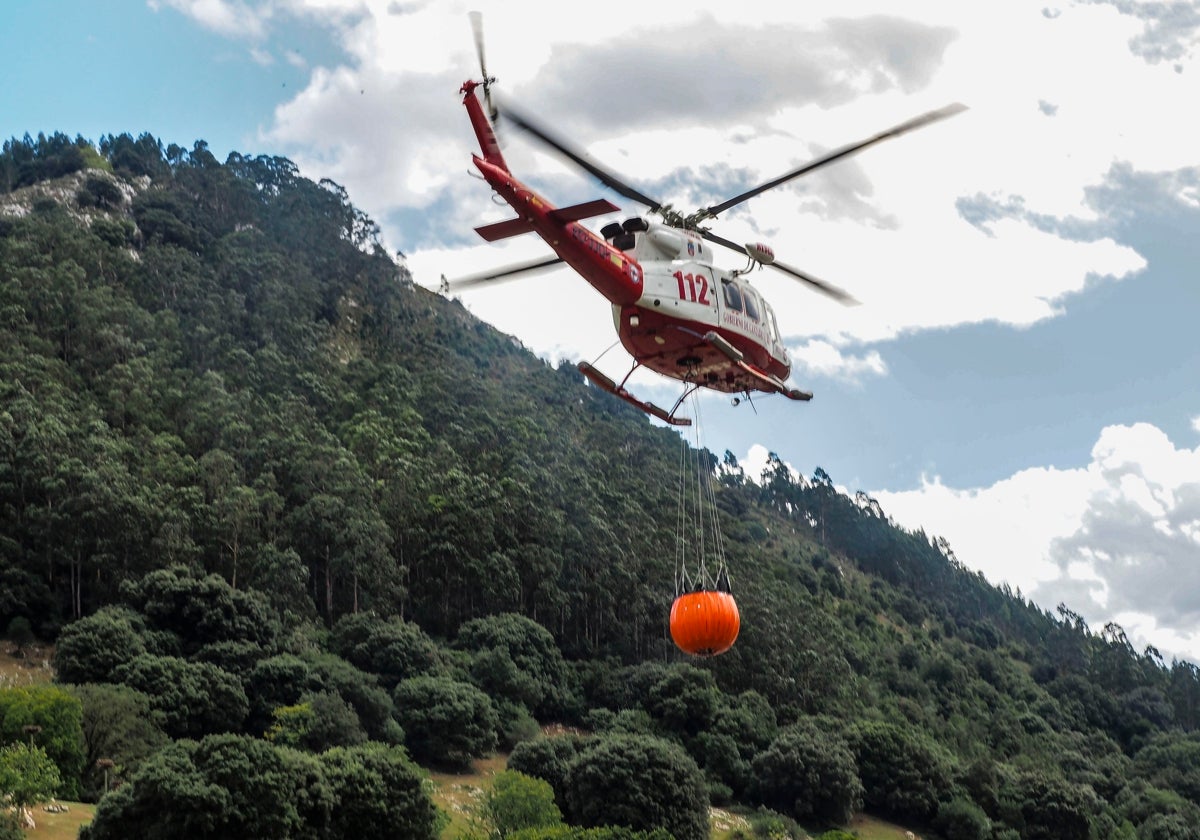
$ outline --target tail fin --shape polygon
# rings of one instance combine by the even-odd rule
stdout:
[[[464,83],[460,91],[464,96],[463,104],[466,108],[485,160],[489,163],[509,173],[507,164],[502,154],[492,125],[475,94],[475,90],[481,84],[473,81],[469,81]]]

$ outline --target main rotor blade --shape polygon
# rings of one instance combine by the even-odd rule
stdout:
[[[707,208],[698,214],[706,218],[710,218],[757,195],[833,162],[850,156],[871,146],[965,111],[967,107],[959,102],[928,112],[878,133],[862,141],[844,146],[827,153],[790,172],[721,203]]]
[[[573,150],[564,142],[537,125],[507,104],[498,104],[498,109],[503,116],[519,126],[591,174],[616,192],[624,197],[648,206],[652,211],[657,211],[664,206],[661,202],[644,194],[630,186],[580,153]]]
[[[775,260],[767,266],[778,270],[808,284],[814,289],[847,306],[858,306],[860,302],[847,292],[836,286],[800,270]],[[745,255],[749,256],[747,249],[743,246],[709,231],[701,231],[701,235],[708,240]]]
[[[481,285],[492,282],[511,279],[520,274],[547,270],[564,261],[558,257],[544,257],[495,269],[450,280],[442,277],[441,291],[445,292],[454,291]]]

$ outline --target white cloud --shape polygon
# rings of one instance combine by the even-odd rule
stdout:
[[[988,487],[964,489],[946,487],[939,478],[923,479],[920,488],[907,491],[870,491],[888,515],[909,529],[924,528],[928,534],[946,537],[959,559],[997,584],[1006,582],[1028,594],[1038,583],[1054,576],[1058,569],[1047,553],[1052,540],[1072,534],[1077,530],[1096,480],[1084,469],[1034,468],[1023,470]]]
[[[959,559],[995,583],[1007,582],[1049,610],[1062,601],[1097,627],[1115,619],[1140,641],[1200,662],[1200,592],[1200,449],[1177,448],[1158,427],[1143,423],[1103,428],[1086,467],[1071,469],[1040,468],[1025,470],[985,488],[951,489],[936,478],[911,491],[872,491],[886,512],[904,526],[947,537]]]
[[[760,479],[770,457],[770,453],[766,447],[760,444],[753,444],[745,456],[739,459],[739,464],[748,479],[760,484]],[[801,479],[802,475],[791,463],[784,461],[784,465],[793,481]]]
[[[886,375],[887,367],[879,353],[873,350],[863,355],[848,354],[826,341],[818,340],[810,340],[801,345],[789,347],[795,371],[799,373],[807,372],[828,377],[837,377],[856,382],[866,375]]]
[[[695,190],[706,173],[721,174],[727,191],[775,176],[813,155],[957,98],[972,106],[966,114],[888,144],[728,212],[715,228],[730,239],[771,241],[782,258],[852,291],[866,305],[845,311],[766,271],[758,276],[800,361],[822,370],[880,376],[886,372],[886,347],[857,353],[853,345],[887,340],[906,332],[993,321],[1022,327],[1063,314],[1068,299],[1096,276],[1128,277],[1146,265],[1134,250],[1101,234],[1067,237],[1047,226],[1047,220],[1095,221],[1085,190],[1101,182],[1116,159],[1163,168],[1182,161],[1200,141],[1200,129],[1181,128],[1172,114],[1152,109],[1164,85],[1183,101],[1197,93],[1195,81],[1132,54],[1127,46],[1147,25],[1110,7],[1071,7],[1052,20],[1033,2],[960,7],[932,2],[905,6],[902,19],[888,3],[866,1],[805,9],[790,18],[771,5],[772,25],[821,42],[827,76],[800,79],[812,98],[775,84],[769,64],[755,65],[753,44],[770,33],[747,24],[769,4],[662,4],[640,22],[640,31],[669,39],[673,32],[740,32],[748,47],[730,52],[714,94],[740,104],[735,114],[695,95],[695,55],[655,55],[658,64],[615,98],[589,95],[617,77],[606,70],[625,44],[602,18],[585,32],[567,18],[540,16],[545,32],[533,43],[520,30],[537,5],[483,3],[489,70],[500,76],[502,91],[536,98],[523,104],[577,143],[639,186],[659,184],[665,198],[688,208],[728,196]],[[461,81],[477,73],[464,3],[404,7],[377,1],[348,15],[349,4],[307,2],[278,7],[326,21],[352,59],[345,66],[314,68],[308,87],[279,108],[261,140],[293,158],[307,175],[334,178],[384,226],[385,238],[416,266],[467,262],[465,274],[503,262],[500,250],[449,245],[470,236],[470,228],[497,215],[480,183],[466,176],[474,142],[456,92]],[[506,152],[515,171],[563,204],[600,190],[590,178],[568,171],[514,132],[505,133]],[[242,3],[171,1],[193,17],[225,32],[251,13]],[[594,351],[563,332],[561,320],[541,318],[519,335],[533,349],[563,345],[580,357]],[[983,196],[1003,211],[985,225],[974,226],[959,216],[958,201]],[[596,307],[594,292],[568,279],[574,290],[565,310],[580,312]],[[424,213],[430,222],[420,230],[388,222],[390,213]],[[859,26],[859,37],[844,41],[823,15]],[[477,292],[476,313],[488,320],[505,318]],[[624,127],[617,132],[605,112],[619,103]],[[847,91],[822,101],[817,92],[837,83]],[[416,278],[433,286],[443,267]],[[263,26],[275,8],[268,4],[256,20]],[[1011,61],[1012,43],[1022,43],[1020,62]],[[1096,85],[1096,79],[1122,79],[1122,85]]]
[[[1192,418],[1191,425],[1195,431],[1200,432],[1200,416]]]

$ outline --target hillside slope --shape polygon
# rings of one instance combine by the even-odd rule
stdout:
[[[744,631],[731,653],[683,668],[665,627],[673,586],[678,436],[585,384],[570,364],[554,369],[448,300],[421,289],[377,243],[375,226],[336,184],[308,182],[285,158],[232,156],[221,164],[199,142],[190,151],[127,135],[103,138],[99,149],[59,136],[6,143],[0,165],[0,419],[0,627],[24,616],[47,639],[71,622],[128,600],[147,574],[181,567],[262,599],[286,635],[311,639],[358,613],[408,621],[445,648],[471,619],[516,612],[547,628],[579,678],[577,699],[556,713],[594,725],[634,726],[621,710],[645,713],[651,730],[680,742],[705,772],[713,798],[770,801],[759,778],[772,737],[740,743],[720,711],[740,697],[764,698],[777,724],[828,733],[851,752],[867,811],[949,831],[942,810],[1028,837],[1171,836],[1163,826],[1200,825],[1200,676],[1193,665],[1135,651],[1115,624],[1096,635],[1064,605],[1054,616],[968,571],[941,541],[896,527],[872,498],[839,494],[828,475],[795,478],[776,460],[753,482],[729,455],[711,462]],[[666,674],[684,674],[670,709],[660,703]]]

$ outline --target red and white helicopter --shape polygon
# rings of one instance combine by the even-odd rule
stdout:
[[[691,420],[675,414],[686,397],[700,386],[731,394],[778,393],[794,400],[810,400],[813,394],[787,385],[791,363],[771,307],[744,277],[755,266],[770,266],[845,304],[857,303],[847,292],[775,259],[771,247],[761,243],[737,244],[702,226],[717,215],[757,195],[876,144],[965,110],[958,103],[924,114],[860,141],[837,149],[728,200],[685,215],[635,189],[571,148],[508,105],[500,109],[492,101],[490,86],[497,80],[486,73],[480,16],[471,14],[482,79],[463,83],[460,92],[482,152],[472,160],[492,189],[517,212],[516,218],[475,228],[485,240],[492,241],[535,231],[557,255],[442,283],[445,292],[566,263],[610,302],[619,339],[635,363],[619,384],[586,361],[578,364],[580,371],[597,386],[672,425],[690,425]],[[579,223],[583,219],[617,212],[621,209],[603,198],[559,209],[513,176],[500,150],[493,124],[499,115],[524,129],[626,198],[644,205],[660,219],[637,217],[604,225],[598,235]],[[686,383],[685,392],[669,411],[632,395],[624,385],[640,366]],[[741,270],[715,268],[709,242],[743,254],[750,262]],[[487,113],[476,93],[482,88]]]

